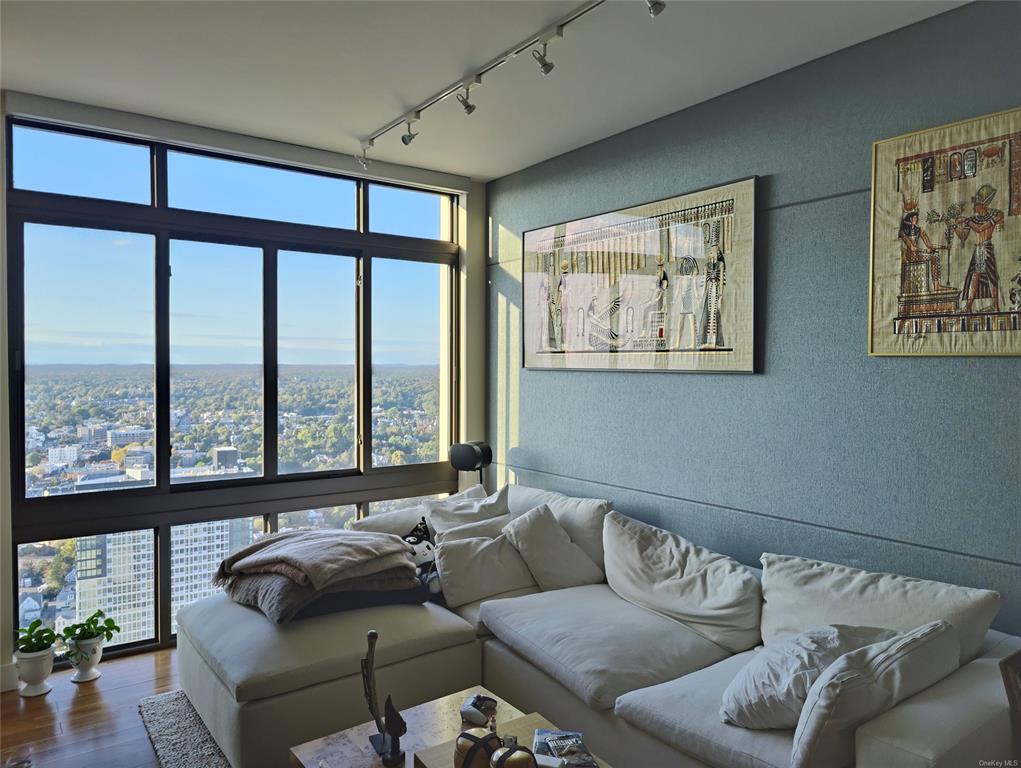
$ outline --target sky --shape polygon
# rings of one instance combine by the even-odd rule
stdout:
[[[25,355],[27,364],[152,364],[154,360],[154,279],[155,239],[150,235],[29,223],[25,228]],[[262,363],[262,249],[182,240],[171,240],[171,364]],[[176,152],[168,152],[168,203],[176,207],[354,229],[356,204],[354,183],[346,180]],[[280,364],[353,364],[355,348],[355,258],[282,250],[278,255],[278,357]],[[151,203],[148,148],[16,126],[13,138],[13,170],[15,187],[147,204]],[[430,365],[438,362],[440,338],[440,284],[443,268],[438,265],[380,259],[373,260],[373,363]],[[442,195],[370,185],[371,231],[439,238]]]

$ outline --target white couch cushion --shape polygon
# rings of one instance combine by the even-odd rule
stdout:
[[[621,599],[603,583],[486,602],[481,607],[482,621],[497,637],[521,656],[558,681],[591,707],[600,710],[612,707],[617,697],[625,692],[675,678],[724,658],[727,652],[678,622],[650,612]]]
[[[855,763],[855,732],[859,726],[888,710],[901,701],[930,686],[956,670],[960,653],[959,636],[954,626],[942,620],[929,623],[902,635],[849,652],[830,665],[815,682],[810,690],[795,732],[791,758],[791,768],[845,768]]]
[[[519,485],[509,485],[508,507],[512,516],[521,515],[538,506],[546,504],[571,538],[600,568],[604,568],[603,540],[603,519],[612,507],[608,500],[570,497],[558,492],[537,489]]]
[[[617,699],[615,710],[617,716],[679,750],[700,760],[709,765],[730,768],[788,768],[791,752],[792,730],[750,730],[721,722],[716,713],[722,693],[742,667],[751,659],[753,651],[746,651],[674,680],[626,693]]]
[[[608,584],[618,595],[635,604],[682,622],[696,632],[730,651],[743,651],[758,644],[761,597],[760,583],[751,570],[731,558],[696,545],[677,535],[632,519],[611,511],[605,518],[604,531],[605,569]]]
[[[779,644],[757,649],[748,664],[740,670],[724,692],[720,710],[721,721],[746,728],[761,729],[795,728],[812,684],[827,667],[845,653],[896,636],[896,631],[867,627],[853,627],[842,625],[829,625],[796,635]]]
[[[547,505],[543,504],[516,518],[505,526],[503,532],[521,555],[540,588],[545,591],[599,583],[604,579],[603,571],[578,545],[573,542]]]
[[[441,542],[435,549],[436,564],[441,586],[447,606],[452,608],[510,591],[535,587],[535,581],[520,554],[505,536],[501,535],[494,540],[482,537]]]
[[[471,538],[495,538],[501,535],[504,527],[512,520],[510,513],[491,518],[461,525],[436,534],[436,543]]]
[[[451,610],[474,627],[477,637],[491,637],[492,633],[485,625],[481,618],[481,605],[490,600],[517,597],[537,593],[541,591],[537,585],[526,588],[515,590],[484,598],[451,608]]]
[[[763,600],[761,631],[764,644],[770,645],[809,629],[834,623],[885,628],[905,632],[932,621],[943,619],[955,625],[960,635],[962,665],[976,656],[1000,604],[1000,594],[987,590],[970,588],[885,573],[869,572],[850,567],[792,556],[764,553],[761,558]]]
[[[366,652],[366,634],[371,628],[380,632],[375,654],[377,666],[384,666],[456,645],[475,641],[475,631],[467,622],[435,604],[383,606],[330,614],[277,626],[269,621],[258,611],[235,603],[222,592],[184,607],[178,612],[178,628],[238,702],[266,698],[347,676],[360,674],[360,660]]]
[[[508,510],[507,503],[508,490],[506,485],[500,491],[483,499],[467,498],[426,501],[423,505],[425,517],[431,528],[437,535],[466,524],[486,520],[507,514]]]
[[[424,506],[420,504],[415,506],[390,512],[371,515],[351,522],[350,527],[355,530],[371,531],[395,534],[403,537],[415,527],[426,514]],[[487,494],[482,485],[477,484],[465,490],[447,497],[444,502],[454,503],[465,500],[476,500],[486,498]]]

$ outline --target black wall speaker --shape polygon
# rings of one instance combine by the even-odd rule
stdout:
[[[468,471],[479,470],[492,464],[493,455],[491,447],[487,443],[480,441],[455,444],[450,447],[449,454],[449,460],[452,467],[460,471]]]

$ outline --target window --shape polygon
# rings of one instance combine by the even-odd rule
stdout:
[[[244,478],[263,474],[263,443],[262,250],[256,248],[177,240],[170,242],[171,279],[170,318],[172,483]]]
[[[25,491],[27,498],[154,486],[154,368],[155,362],[154,239],[151,235],[27,223],[24,227],[24,401]]]
[[[433,239],[451,240],[451,203],[448,195],[374,184],[369,186],[369,230],[374,232]]]
[[[167,157],[169,206],[178,208],[354,230],[356,221],[356,184],[352,181],[329,176],[288,170],[259,164],[234,161],[187,152],[170,151]]]
[[[448,271],[440,265],[375,258],[372,267],[372,462],[375,467],[443,461],[449,446],[449,411],[443,402],[444,369],[448,362],[448,327],[444,308],[448,306]]]
[[[36,618],[59,633],[67,626],[83,621],[97,610],[102,610],[120,626],[121,630],[108,645],[112,646],[148,640],[155,638],[154,597],[154,536],[152,530],[137,530],[102,535],[44,541],[18,545],[17,550],[17,626],[26,626]]]
[[[357,507],[352,505],[317,508],[278,514],[278,531],[306,529],[346,529],[350,527],[350,523],[357,518]]]
[[[357,466],[357,436],[355,379],[356,323],[355,305],[356,293],[355,258],[335,255],[281,251],[278,257],[278,412],[279,470],[281,474],[347,469]]]
[[[419,493],[455,490],[458,476],[445,460],[455,423],[452,353],[456,348],[454,276],[460,249],[452,239],[452,196],[216,156],[155,141],[97,136],[9,118],[14,137],[7,198],[11,400],[15,437],[8,459],[15,478],[12,500],[12,542],[20,571],[17,615],[69,622],[101,607],[125,628],[115,643],[171,643],[180,607],[211,592],[210,577],[223,557],[272,530],[347,528],[358,514],[416,503]]]
[[[211,521],[171,527],[171,611],[172,633],[177,634],[177,611],[185,605],[218,592],[220,588],[213,585],[212,580],[222,560],[265,535],[262,516],[256,517]]]
[[[151,173],[150,148],[145,145],[96,138],[61,132],[15,125],[12,132],[12,165],[13,187],[20,189],[98,198],[151,205]]]

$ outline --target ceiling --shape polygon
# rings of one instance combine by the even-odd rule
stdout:
[[[175,2],[0,2],[2,87],[346,153],[358,152],[361,138],[579,5],[575,2],[477,0],[468,2]],[[407,148],[400,143],[400,129],[379,140],[370,155],[391,162],[450,172],[482,180],[495,178],[962,4],[958,2],[695,2],[668,0],[666,10],[653,21],[640,0],[620,0],[602,5],[567,28],[564,39],[551,44],[549,54],[557,69],[544,79],[527,53],[490,73],[472,97],[479,107],[469,118],[452,98],[427,111],[418,125],[421,135]]]

